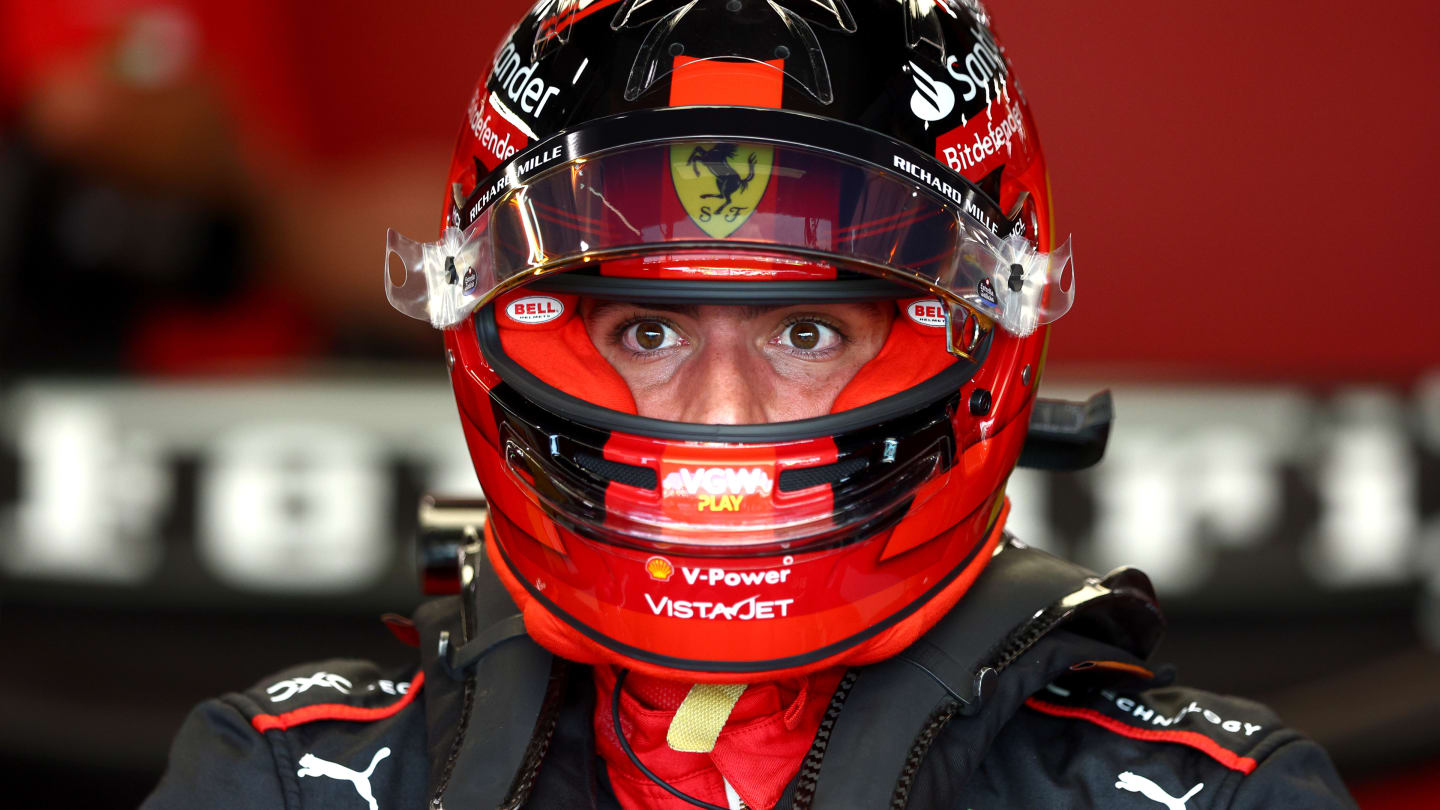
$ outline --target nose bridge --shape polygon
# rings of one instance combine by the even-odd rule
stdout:
[[[766,422],[767,378],[759,366],[764,360],[748,342],[738,337],[716,337],[708,341],[686,366],[685,373],[692,375],[693,385],[687,386],[692,393],[685,404],[682,415],[684,421],[702,424],[749,424]]]

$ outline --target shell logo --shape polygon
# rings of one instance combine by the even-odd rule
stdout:
[[[673,576],[674,568],[670,561],[663,557],[657,556],[653,556],[645,561],[645,569],[649,576],[654,580],[662,582],[666,582]]]

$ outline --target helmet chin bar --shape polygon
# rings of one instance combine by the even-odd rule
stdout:
[[[416,560],[422,592],[428,595],[456,594],[473,584],[473,571],[466,573],[467,561],[477,558],[488,515],[488,505],[484,498],[460,498],[426,494],[419,503]],[[1040,398],[1034,404],[1028,432],[1018,466],[1049,471],[1074,471],[1090,467],[1100,461],[1106,447],[1113,418],[1112,394],[1106,389],[1081,402]]]

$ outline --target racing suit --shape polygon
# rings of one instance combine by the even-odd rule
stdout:
[[[813,745],[775,807],[787,810],[1058,807],[1079,808],[1351,808],[1355,806],[1324,751],[1256,703],[1169,684],[1169,673],[1145,665],[1163,624],[1144,576],[1125,570],[1104,579],[1009,539],[962,600],[925,636],[897,657],[846,672],[832,698]],[[497,584],[486,589],[483,575],[479,591],[426,603],[396,633],[420,647],[420,667],[391,673],[359,660],[331,660],[287,669],[246,691],[205,702],[191,713],[173,745],[169,769],[144,808],[366,808],[378,810],[502,807],[619,809],[594,741],[595,693],[589,668],[554,658],[530,641]]]

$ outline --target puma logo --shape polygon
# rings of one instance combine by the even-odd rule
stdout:
[[[1170,810],[1186,810],[1186,802],[1204,788],[1204,782],[1197,784],[1180,798],[1175,798],[1171,796],[1148,778],[1127,771],[1119,774],[1117,778],[1116,788],[1138,793],[1156,802],[1164,805]]]
[[[297,772],[298,777],[315,776],[323,776],[339,780],[351,782],[362,799],[368,803],[369,810],[378,810],[378,804],[371,790],[370,777],[379,762],[390,755],[391,751],[389,747],[383,747],[375,753],[369,766],[364,772],[358,772],[346,767],[320,758],[310,753],[305,754],[299,759],[300,768]]]

